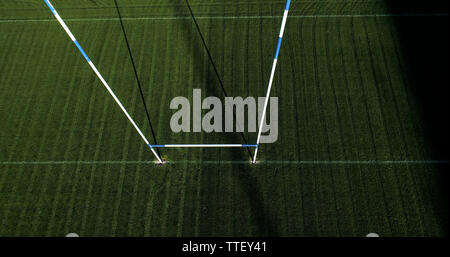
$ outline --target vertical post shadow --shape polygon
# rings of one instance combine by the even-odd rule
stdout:
[[[256,236],[277,236],[278,234],[274,225],[271,221],[270,216],[264,209],[264,201],[261,190],[254,176],[249,173],[251,167],[244,165],[232,164],[233,174],[237,174],[236,178],[241,189],[245,192],[248,197],[251,211],[256,217],[255,222],[257,227]],[[188,12],[183,12],[183,9],[174,7],[175,15],[181,17],[188,15],[192,17],[193,21],[189,20],[180,20],[184,27],[183,31],[186,44],[191,41],[192,35],[189,31],[193,31],[192,22],[193,22],[199,34],[203,48],[207,51],[208,57],[214,70],[215,75],[210,71],[207,76],[208,83],[207,84],[210,88],[218,94],[222,93],[227,96],[224,86],[205,41],[202,33],[187,0],[186,1],[187,6],[186,8]],[[198,61],[203,59],[202,47],[193,47],[193,55]],[[237,160],[242,159],[242,155],[236,151],[232,151],[232,158]],[[194,70],[200,71],[203,64],[202,62],[194,62],[195,67]],[[215,86],[216,82],[214,76],[219,81],[221,88]],[[241,136],[246,145],[248,144],[243,134],[241,132]],[[247,148],[250,158],[253,157],[249,148]],[[233,111],[234,118],[236,121],[235,111]],[[229,217],[232,218],[240,218],[238,217]]]
[[[121,27],[124,37],[131,62],[134,72],[137,84],[139,90],[143,105],[146,115],[151,131],[155,146],[156,144],[157,146],[157,141],[153,126],[151,121],[150,116],[145,99],[140,81],[136,67],[131,49],[126,32],[123,22],[119,7],[117,1],[118,0],[114,0],[115,8],[116,8],[120,23]],[[157,153],[161,158],[161,154],[159,148],[156,148]]]

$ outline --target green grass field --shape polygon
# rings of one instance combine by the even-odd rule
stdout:
[[[417,16],[393,17],[384,1],[371,0],[347,1],[305,1],[293,0],[271,95],[279,97],[279,134],[277,143],[260,146],[259,163],[251,167],[246,149],[161,149],[162,155],[170,162],[160,168],[154,165],[154,157],[97,78],[42,0],[9,0],[0,4],[0,236],[63,236],[71,231],[83,236],[363,236],[373,231],[383,236],[444,236],[446,232],[439,201],[438,170],[448,169],[448,161],[433,159],[432,148],[426,134],[420,106],[408,86],[411,81],[394,19],[441,19],[447,23],[448,17]],[[170,100],[177,96],[192,96],[192,88],[201,88],[204,96],[224,97],[183,0],[134,1],[120,0],[119,5],[157,137],[159,143],[243,143],[240,134],[172,133],[168,125],[174,111],[169,109]],[[191,4],[229,96],[265,96],[285,0],[218,1],[191,0]],[[53,4],[129,112],[150,140],[150,132],[113,0],[52,0]],[[245,133],[250,143],[256,142],[256,133]]]

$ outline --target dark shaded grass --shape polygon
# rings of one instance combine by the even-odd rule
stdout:
[[[449,153],[448,148],[449,142],[448,101],[449,97],[448,84],[448,16],[431,18],[424,21],[415,18],[407,20],[396,19],[394,23],[398,31],[399,42],[402,47],[400,54],[404,55],[406,61],[403,65],[403,70],[408,76],[405,85],[420,106],[420,113],[424,120],[423,125],[428,141],[431,145],[431,155],[436,159],[448,159]],[[442,167],[435,173],[437,190],[440,197],[433,201],[440,217],[440,221],[448,236],[448,167]],[[442,1],[434,0],[424,5],[418,1],[408,1],[408,5],[403,1],[388,2],[388,8],[394,12],[406,12],[448,13],[448,1]]]

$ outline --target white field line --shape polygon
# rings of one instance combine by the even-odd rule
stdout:
[[[325,15],[290,15],[287,19],[315,18],[362,18],[385,17],[447,17],[450,15],[447,13],[434,13],[432,14],[347,14]],[[225,19],[232,19],[230,20],[239,19],[280,19],[284,16],[278,15],[280,16],[201,16],[195,18],[198,20]],[[176,16],[174,17],[136,17],[122,18],[122,20],[134,21],[147,20],[182,20],[191,19],[191,16]],[[52,19],[0,19],[0,23],[12,23],[35,22],[56,22],[56,20]],[[119,21],[119,18],[69,18],[64,20],[67,22],[80,22],[87,21],[85,22],[100,21]]]
[[[263,160],[256,163],[269,164],[292,165],[396,165],[429,164],[442,164],[449,165],[449,160],[367,160],[363,161],[353,160],[333,160],[329,161],[323,160],[309,160],[299,161],[267,160]],[[0,162],[0,166],[29,165],[101,165],[111,165],[134,164],[156,164],[156,161],[129,161],[123,160],[125,161],[12,161]],[[182,160],[178,161],[167,161],[168,164],[218,164],[250,164],[250,161],[211,161],[189,160]]]

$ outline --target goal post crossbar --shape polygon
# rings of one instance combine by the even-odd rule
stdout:
[[[258,146],[259,145],[243,144],[165,144],[163,145],[149,145],[153,148],[231,148],[250,147],[257,148]]]

